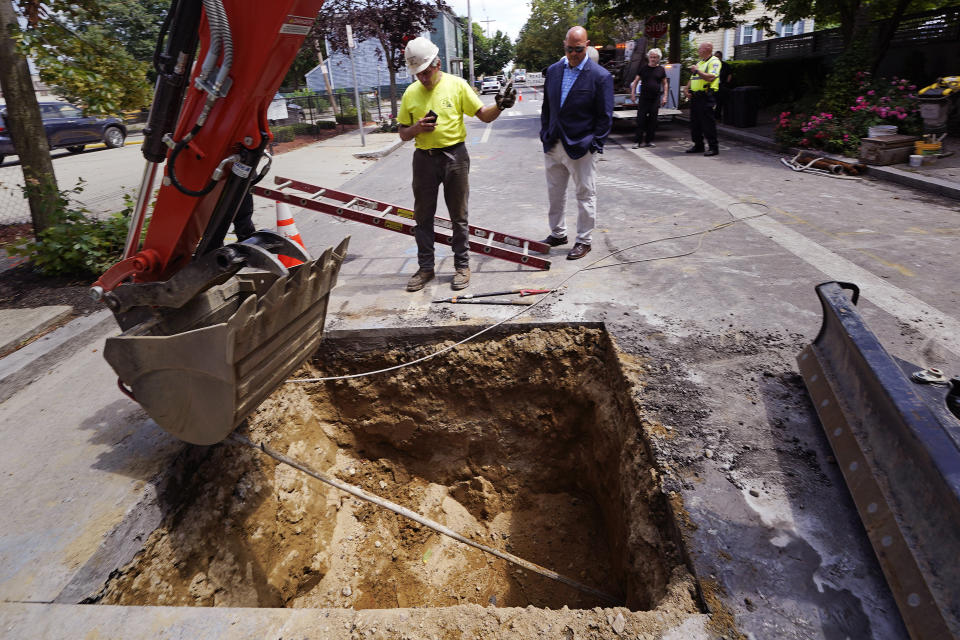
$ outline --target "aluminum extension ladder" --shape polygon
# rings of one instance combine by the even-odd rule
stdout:
[[[412,209],[377,201],[359,196],[279,176],[273,178],[277,187],[273,189],[261,186],[253,186],[252,193],[276,201],[413,236],[416,226],[413,220],[414,214]],[[469,251],[535,268],[539,270],[548,270],[551,264],[549,260],[531,254],[531,252],[547,254],[550,248],[546,243],[499,232],[469,224]],[[452,245],[452,233],[440,229],[452,230],[452,224],[449,219],[435,216],[435,241],[447,245]]]

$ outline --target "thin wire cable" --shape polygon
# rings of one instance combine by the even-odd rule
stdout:
[[[592,269],[627,265],[642,262],[670,259],[691,255],[698,251],[706,234],[726,228],[740,221],[757,218],[768,215],[766,212],[752,216],[738,218],[730,211],[731,207],[738,205],[762,206],[769,210],[769,205],[761,202],[737,201],[727,205],[726,211],[733,219],[696,232],[641,242],[610,253],[575,271],[554,287],[550,287],[552,291],[535,302],[502,320],[479,331],[461,340],[415,360],[385,368],[361,373],[336,376],[305,378],[292,378],[285,380],[286,384],[301,383],[316,383],[360,378],[386,373],[415,365],[442,355],[530,311],[550,299],[563,289],[564,285],[573,278],[581,273]],[[603,260],[638,247],[670,240],[696,236],[702,236],[694,250],[679,254],[613,264],[596,267]]]

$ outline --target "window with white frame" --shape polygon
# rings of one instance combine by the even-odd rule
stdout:
[[[741,45],[759,41],[763,39],[763,34],[761,30],[756,29],[750,25],[742,25],[737,29],[736,44]]]
[[[804,22],[801,20],[794,22],[787,22],[777,21],[775,29],[778,36],[783,37],[802,34],[804,31]]]

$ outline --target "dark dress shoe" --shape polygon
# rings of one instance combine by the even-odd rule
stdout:
[[[550,235],[546,238],[542,242],[552,247],[560,246],[568,243],[568,238],[565,236],[558,238],[552,235]]]
[[[703,147],[694,146],[689,148],[683,152],[689,154],[696,153],[700,153],[704,152],[704,147]]]
[[[583,257],[591,251],[591,246],[589,245],[577,242],[567,255],[567,260],[574,260],[579,259]]]
[[[704,155],[705,157],[715,156],[719,153],[717,149],[710,149],[706,151],[705,150]]]

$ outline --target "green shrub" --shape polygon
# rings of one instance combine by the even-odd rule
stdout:
[[[320,120],[313,124],[320,130],[327,129],[327,130],[336,128],[337,122],[330,120]]]
[[[82,186],[78,185],[75,189],[59,192],[55,221],[33,239],[29,238],[22,239],[7,248],[9,253],[27,258],[36,270],[45,275],[86,277],[99,275],[121,259],[129,226],[129,218],[134,206],[133,198],[129,195],[124,196],[126,206],[122,211],[114,213],[104,220],[88,216],[89,211],[70,207],[69,194],[82,192]],[[144,233],[148,226],[145,220]]]
[[[293,125],[288,126],[284,126],[273,128],[272,133],[274,138],[274,142],[278,143],[289,142],[294,140],[296,136]]]
[[[317,123],[299,123],[281,126],[273,128],[274,142],[279,143],[293,141],[297,136],[306,135],[315,135],[322,129],[326,129],[335,128],[335,123],[329,121],[325,122],[322,121]]]
[[[357,124],[357,109],[352,107],[350,108],[346,108],[336,116],[336,122],[340,124]],[[363,113],[363,120],[366,122],[371,120],[370,112],[365,109]]]

